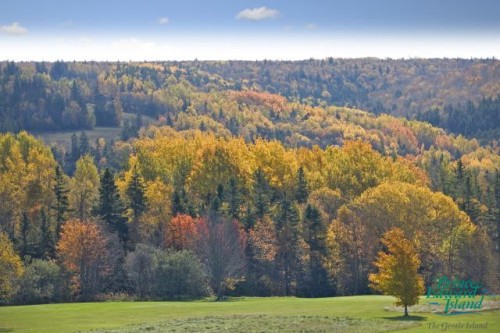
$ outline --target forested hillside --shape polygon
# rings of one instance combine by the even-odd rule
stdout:
[[[422,261],[420,272],[428,286],[441,274],[478,281],[491,292],[497,292],[500,243],[500,158],[497,136],[486,142],[452,133],[424,122],[335,105],[331,96],[297,96],[282,87],[292,84],[292,78],[273,77],[270,82],[282,83],[280,92],[244,77],[268,72],[281,73],[278,69],[302,65],[306,68],[346,66],[347,59],[282,63],[209,62],[120,64],[116,63],[2,63],[0,115],[0,171],[0,270],[5,273],[0,281],[0,303],[39,303],[73,300],[98,300],[122,297],[141,299],[195,299],[212,293],[221,298],[227,295],[293,295],[313,297],[370,293],[368,277],[375,269],[373,263],[381,247],[380,238],[394,226],[401,229]],[[365,59],[351,62],[366,71],[370,66],[361,63],[385,63],[389,69],[374,67],[376,73],[388,75],[402,66],[437,66],[439,75],[452,68],[470,68],[471,74],[483,68],[481,79],[461,88],[439,76],[440,86],[457,88],[449,96],[461,95],[474,101],[466,107],[467,112],[494,112],[498,99],[485,102],[475,92],[482,91],[487,98],[494,95],[498,81],[492,81],[498,62],[445,60],[388,61]],[[48,145],[23,130],[76,130],[68,146]],[[99,126],[121,126],[121,136],[114,141],[101,138],[92,143],[84,130]],[[441,92],[433,109],[458,101]],[[459,118],[455,106],[436,111],[443,117]],[[414,97],[422,106],[413,111],[425,113],[427,100]],[[467,120],[459,119],[469,133],[475,133]],[[145,115],[154,123],[143,127]],[[123,113],[138,115],[124,120]],[[406,83],[414,84],[415,74]]]
[[[334,105],[356,107],[376,114],[385,113],[423,120],[458,134],[496,140],[499,136],[500,61],[496,60],[432,59],[384,60],[367,58],[363,59],[332,59],[291,62],[275,61],[247,62],[242,61],[210,62],[194,61],[184,62],[134,63],[1,63],[0,110],[1,130],[21,130],[89,129],[95,126],[118,126],[123,112],[165,117],[187,111],[191,102],[190,91],[176,85],[186,82],[198,92],[230,91],[278,94],[293,102],[299,102],[312,106]]]

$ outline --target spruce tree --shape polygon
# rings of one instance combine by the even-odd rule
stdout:
[[[80,135],[79,142],[79,156],[83,156],[90,153],[91,150],[89,140],[87,135],[85,131],[82,131]]]
[[[51,209],[55,210],[56,216],[56,236],[58,239],[61,229],[61,227],[64,222],[65,218],[65,214],[68,209],[68,194],[69,190],[66,189],[66,184],[63,177],[63,174],[60,167],[56,166],[54,179],[55,183],[53,189],[54,194],[55,198],[55,202]]]
[[[285,296],[293,295],[293,287],[299,267],[299,243],[300,239],[299,222],[299,211],[295,203],[284,196],[281,202],[279,214],[276,221],[276,227],[279,251],[278,249],[278,263],[282,272]]]
[[[237,180],[233,177],[231,177],[229,181],[229,188],[226,194],[226,198],[228,203],[229,209],[229,214],[232,219],[236,219],[239,220],[240,216],[241,195],[240,190],[238,186]]]
[[[78,140],[76,133],[73,133],[71,137],[71,146],[70,159],[71,165],[74,165],[79,158],[80,156],[80,150]]]
[[[40,227],[40,241],[38,251],[39,257],[43,258],[44,257],[51,257],[54,253],[54,245],[52,237],[50,230],[50,224],[45,209],[43,208],[40,213],[41,224]]]
[[[31,247],[29,243],[28,236],[30,228],[30,222],[28,216],[24,211],[22,215],[21,226],[21,240],[20,253],[21,257],[23,257],[31,254]]]
[[[296,199],[298,203],[304,204],[307,200],[309,195],[308,184],[307,180],[305,176],[304,168],[301,165],[298,170],[297,177],[297,182]]]
[[[323,297],[332,295],[332,291],[329,285],[327,270],[323,266],[323,262],[327,255],[327,249],[326,240],[327,228],[320,213],[319,209],[312,205],[308,204],[305,210],[303,225],[304,240],[309,245],[309,259],[305,268],[304,274],[302,274],[300,288],[300,292],[302,296],[311,297]]]
[[[269,211],[270,199],[271,195],[270,190],[270,186],[262,169],[260,168],[256,170],[253,176],[253,211],[254,209],[256,219],[262,219]]]
[[[133,213],[133,217],[136,222],[142,214],[146,208],[146,204],[145,189],[138,171],[137,166],[134,166],[132,172],[132,176],[127,188],[126,193],[130,201],[130,207]]]
[[[114,178],[108,168],[106,168],[101,179],[101,185],[99,191],[100,197],[98,210],[98,214],[112,232],[117,232],[119,238],[123,245],[125,246],[128,240],[128,229],[127,218],[124,216],[125,208],[121,199],[117,188],[115,184]]]

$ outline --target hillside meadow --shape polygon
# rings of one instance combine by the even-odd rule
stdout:
[[[354,296],[344,297],[310,299],[290,297],[253,298],[249,297],[232,299],[224,302],[216,302],[211,299],[189,302],[116,302],[14,306],[0,307],[0,332],[51,332],[114,332],[118,333],[143,332],[267,332],[271,331],[290,332],[378,332],[394,331],[417,332],[468,332],[474,324],[476,332],[496,332],[500,330],[499,310],[486,311],[456,315],[410,311],[410,318],[404,319],[401,312],[388,311],[392,306],[394,298],[386,296]],[[425,308],[430,300],[422,297],[420,304]]]

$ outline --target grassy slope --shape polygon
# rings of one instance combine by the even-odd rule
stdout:
[[[36,137],[42,139],[47,145],[56,144],[70,148],[71,142],[71,137],[74,132],[79,137],[82,130],[75,130],[73,131],[33,132],[32,134]],[[91,146],[95,144],[96,139],[103,138],[108,143],[112,140],[116,140],[120,138],[121,131],[121,127],[96,127],[92,130],[84,130],[89,139]],[[136,116],[130,113],[123,113],[123,120],[128,120],[132,122],[135,120]],[[143,115],[143,123],[146,124],[154,123],[154,119]]]
[[[104,303],[85,303],[0,307],[0,332],[69,332],[82,331],[99,328],[104,329],[120,328],[126,325],[146,323],[153,326],[161,325],[160,321],[182,318],[198,318],[191,330],[202,331],[207,322],[199,321],[201,317],[210,316],[220,317],[233,316],[230,320],[254,321],[260,314],[274,319],[278,316],[285,316],[293,321],[299,316],[317,316],[363,318],[374,330],[362,330],[375,332],[386,324],[388,328],[403,327],[409,323],[401,321],[399,313],[384,311],[384,307],[392,304],[394,298],[382,296],[355,296],[318,299],[280,298],[247,298],[222,303],[207,301],[185,302],[142,302]],[[404,332],[442,332],[438,329],[429,329],[429,323],[466,323],[470,322],[481,323],[488,322],[488,329],[475,329],[480,332],[500,332],[500,310],[462,315],[445,316],[418,313],[412,318],[414,327]],[[254,322],[254,328],[259,327],[259,322]],[[457,330],[446,330],[451,333]]]

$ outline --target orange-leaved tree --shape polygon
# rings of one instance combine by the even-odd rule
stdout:
[[[169,248],[173,248],[177,250],[188,249],[193,249],[196,240],[197,234],[197,230],[196,221],[190,215],[179,214],[174,217],[171,220],[167,225],[164,231],[164,243],[165,247]]]
[[[63,227],[60,239],[57,245],[57,252],[64,267],[72,276],[72,283],[75,293],[80,295],[81,299],[85,300],[89,300],[93,298],[99,290],[104,277],[109,271],[107,264],[108,251],[107,246],[107,240],[100,227],[96,224],[88,221],[70,220]]]
[[[406,238],[402,230],[398,228],[393,228],[383,235],[382,241],[388,252],[379,252],[375,264],[378,269],[378,273],[369,275],[370,287],[375,290],[387,295],[391,295],[397,298],[396,306],[404,306],[405,312],[405,316],[408,316],[408,307],[418,303],[420,295],[424,294],[424,285],[423,278],[417,273],[420,265],[420,260],[412,242]]]

